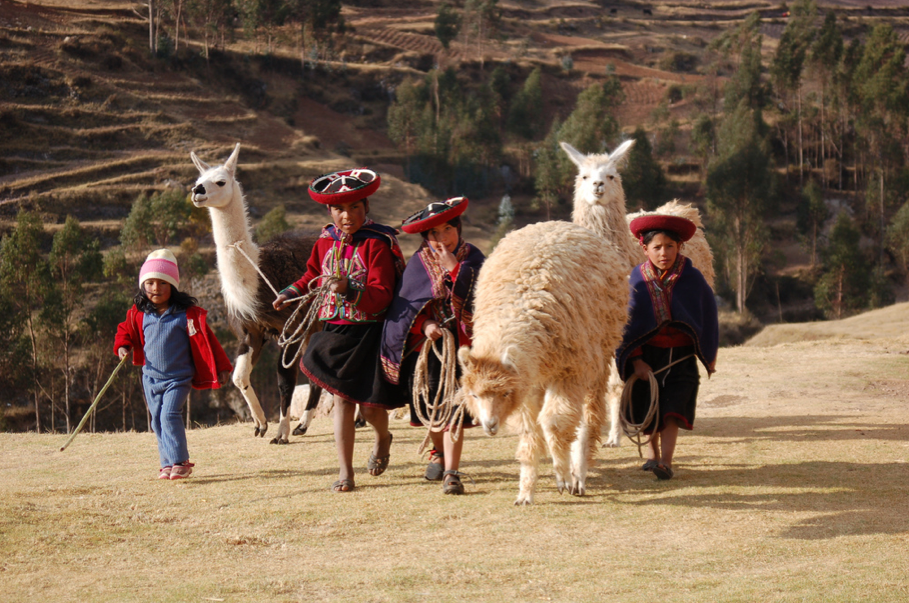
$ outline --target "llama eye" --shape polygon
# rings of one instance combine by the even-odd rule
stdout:
[[[225,186],[226,182],[227,181],[224,180],[216,182],[217,186],[221,187]]]
[[[583,177],[582,175],[582,180],[587,180],[588,178],[588,176],[584,175]]]
[[[613,175],[610,175],[606,177],[611,181],[615,178],[614,177]]]

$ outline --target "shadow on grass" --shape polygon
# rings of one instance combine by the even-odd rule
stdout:
[[[602,467],[592,472],[588,481],[593,499],[614,504],[641,506],[671,506],[752,512],[756,514],[811,513],[812,517],[798,520],[781,531],[778,537],[807,540],[826,539],[842,536],[876,534],[905,534],[909,529],[909,517],[903,495],[909,488],[909,463],[862,463],[811,461],[763,466],[727,465],[723,468],[698,469],[682,463],[676,463],[676,477],[670,481],[659,481],[637,468],[616,472]],[[628,501],[627,495],[654,497]],[[893,507],[897,501],[901,508]]]

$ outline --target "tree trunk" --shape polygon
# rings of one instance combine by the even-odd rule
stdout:
[[[148,0],[149,18],[149,49],[153,55],[156,51],[156,45],[155,16],[155,5],[154,0]]]
[[[797,115],[798,135],[799,157],[799,181],[800,189],[803,185],[803,166],[804,162],[803,151],[802,124],[801,101],[801,84],[800,77],[797,86]]]

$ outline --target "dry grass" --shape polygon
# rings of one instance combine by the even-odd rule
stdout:
[[[475,480],[463,497],[447,497],[421,477],[425,462],[414,454],[423,432],[395,421],[391,469],[378,479],[359,472],[357,491],[346,496],[328,492],[337,466],[329,420],[317,419],[312,433],[283,448],[252,438],[249,424],[194,430],[189,437],[197,475],[182,483],[157,482],[154,437],[149,434],[80,435],[65,453],[57,452],[65,436],[0,434],[0,567],[4,601],[465,601],[626,601],[633,599],[690,602],[717,601],[905,601],[909,595],[909,510],[905,494],[909,486],[909,434],[904,413],[907,392],[905,340],[836,341],[722,349],[715,378],[702,384],[697,431],[682,434],[674,481],[663,483],[642,472],[633,446],[602,450],[586,498],[559,497],[545,465],[535,507],[514,508],[516,489],[515,436],[487,438],[475,431],[467,438],[464,468]],[[369,451],[369,431],[358,431],[356,462],[362,466]]]
[[[880,309],[863,313],[852,317],[836,321],[823,321],[804,323],[780,324],[768,326],[746,343],[750,346],[770,346],[784,343],[802,341],[816,341],[832,339],[885,339],[901,334],[909,333],[909,303],[899,303]]]

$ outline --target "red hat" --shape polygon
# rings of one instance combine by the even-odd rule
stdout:
[[[445,223],[462,214],[467,208],[469,201],[467,197],[455,197],[442,202],[432,202],[426,208],[419,211],[406,218],[402,223],[402,231],[412,234],[423,232]]]
[[[381,179],[375,171],[365,168],[356,168],[319,176],[310,183],[308,190],[312,199],[323,204],[338,204],[351,203],[365,198],[374,193],[379,187]]]
[[[679,216],[655,214],[647,214],[633,219],[629,225],[631,232],[636,238],[641,239],[645,232],[657,230],[669,231],[677,233],[683,242],[690,240],[695,233],[697,228],[696,224],[690,220]]]

